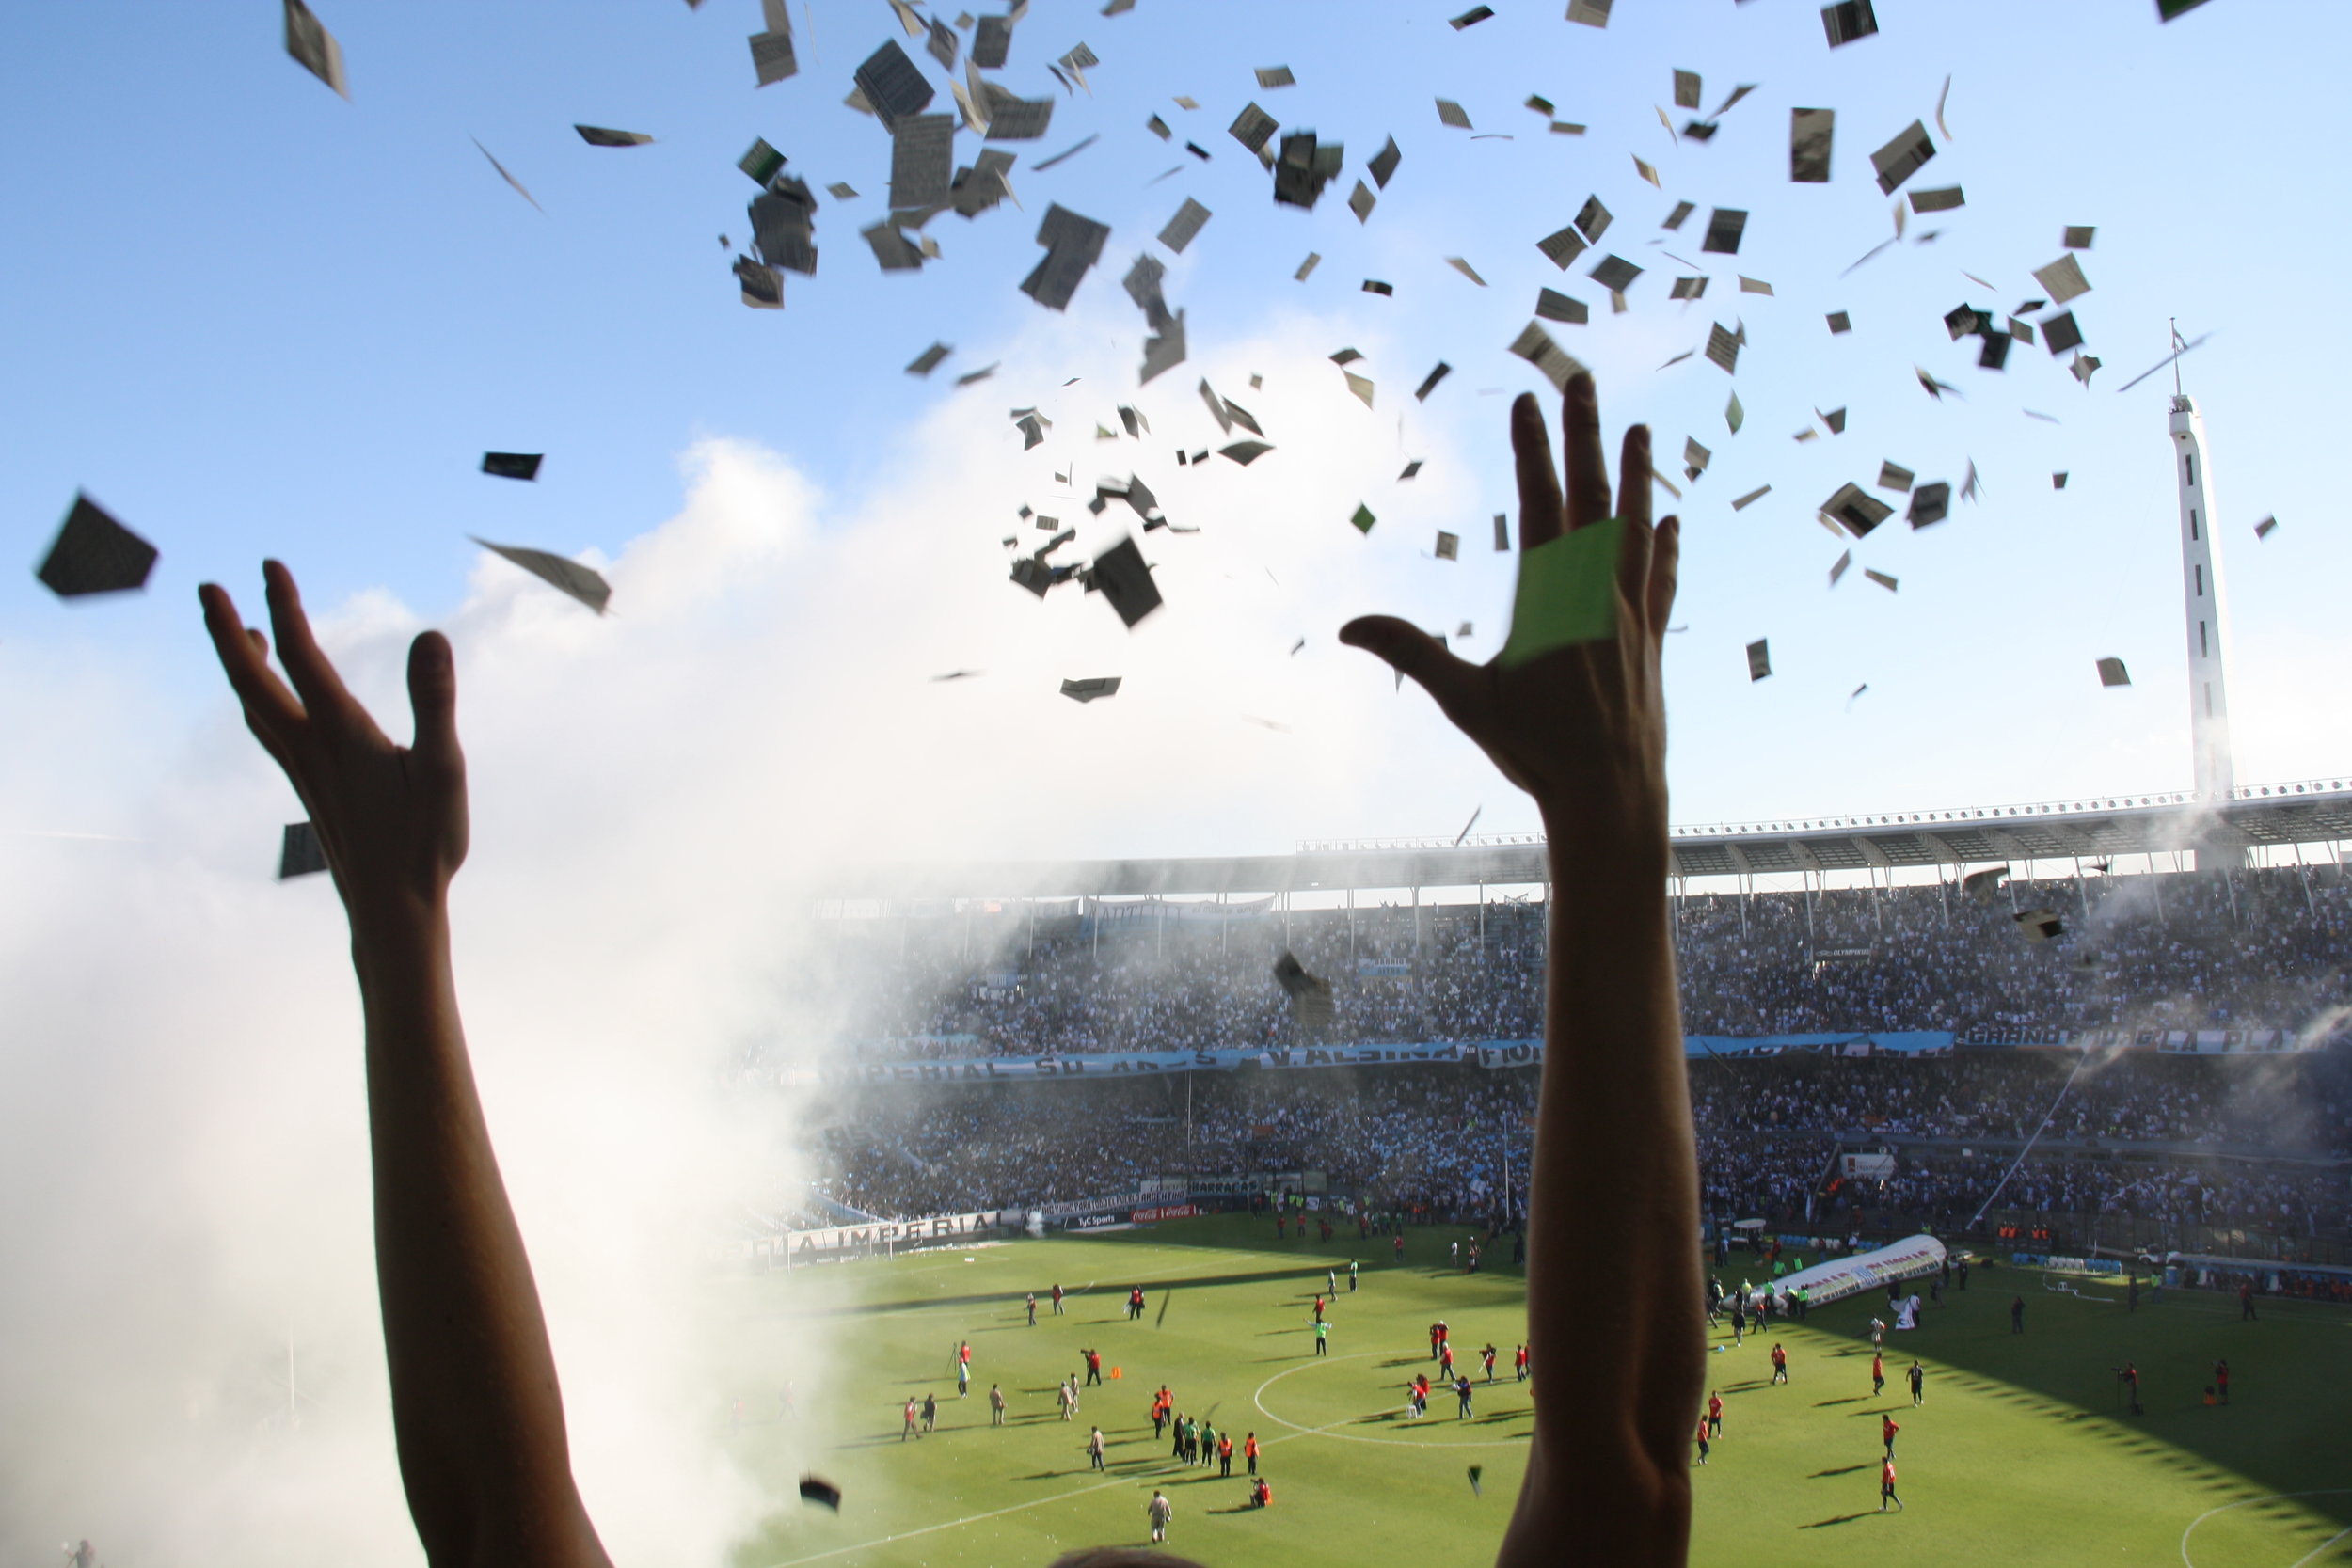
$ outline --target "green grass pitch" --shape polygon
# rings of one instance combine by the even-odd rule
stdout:
[[[887,1568],[1037,1568],[1078,1545],[1146,1541],[1145,1507],[1155,1485],[1176,1505],[1168,1549],[1222,1568],[1350,1561],[1478,1568],[1490,1562],[1520,1481],[1532,1411],[1509,1361],[1524,1325],[1523,1281],[1508,1267],[1468,1277],[1445,1264],[1451,1231],[1415,1230],[1402,1267],[1383,1242],[1276,1242],[1270,1222],[1232,1215],[1090,1238],[1027,1241],[727,1279],[714,1287],[713,1320],[742,1410],[716,1414],[741,1463],[773,1489],[775,1511],[737,1556],[738,1568],[818,1564]],[[1845,1301],[1708,1358],[1727,1414],[1709,1465],[1696,1471],[1692,1561],[1997,1568],[2015,1563],[2186,1564],[2186,1568],[2314,1568],[2352,1562],[2352,1316],[2333,1307],[2262,1303],[2260,1322],[2241,1323],[2234,1298],[2175,1291],[2127,1313],[2120,1286],[2085,1285],[2082,1297],[2044,1290],[2040,1275],[1993,1267],[1929,1310],[1923,1331],[1889,1337],[1886,1394],[1871,1398],[1865,1325],[1883,1298]],[[1429,1363],[1426,1326],[1447,1319],[1460,1352],[1501,1346],[1496,1384],[1480,1379],[1470,1420],[1439,1390],[1421,1422],[1405,1419],[1403,1385]],[[1148,1400],[1165,1381],[1183,1410],[1235,1435],[1234,1478],[1179,1465],[1150,1432]],[[1105,1374],[1071,1424],[1058,1421],[1052,1387],[1100,1349]],[[1879,1421],[1893,1410],[1904,1513],[1878,1513]],[[1271,1511],[1247,1510],[1238,1441],[1254,1429],[1276,1497]],[[1312,1355],[1311,1302],[1334,1263],[1341,1273],[1327,1359]],[[902,1443],[899,1405],[930,1391],[940,1400],[938,1431]],[[2144,1417],[2124,1414],[2109,1369],[2130,1358],[2143,1370]],[[2202,1403],[2213,1360],[2226,1354],[2235,1376],[2231,1408]],[[804,1471],[841,1486],[838,1514],[797,1500]],[[952,1350],[964,1338],[975,1350],[972,1395],[957,1398]],[[1914,1411],[1899,1373],[1915,1356],[1928,1371],[1925,1407]],[[1093,1474],[1083,1448],[1092,1423],[1105,1431],[1108,1470]],[[1007,1391],[1009,1426],[992,1431],[985,1394],[993,1382]],[[1790,1383],[1769,1385],[1772,1338],[1789,1350]],[[1146,1317],[1125,1321],[1125,1290],[1148,1290]],[[1075,1293],[1058,1319],[1044,1299],[1056,1280]],[[2026,1334],[2009,1332],[2011,1295],[2026,1297]],[[1348,1257],[1363,1259],[1361,1290],[1346,1291]],[[1025,1325],[1022,1295],[1040,1293],[1039,1325]],[[825,1366],[805,1363],[809,1343],[830,1348]]]

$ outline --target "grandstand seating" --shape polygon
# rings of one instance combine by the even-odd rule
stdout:
[[[2012,884],[1986,903],[1940,886],[1681,896],[1674,901],[1686,1029],[1698,1036],[1918,1030],[2036,1042],[2098,1027],[2301,1029],[2352,1013],[2352,885],[2333,867],[2113,877]],[[1336,987],[1334,1041],[1525,1039],[1540,1033],[1543,957],[1540,905],[1491,903],[1258,914],[1214,921],[961,915],[830,925],[827,948],[850,1049],[878,1060],[920,1055],[1036,1054],[1254,1045],[1292,1038],[1287,1002],[1269,975],[1273,958],[1286,948]],[[2029,941],[2012,914],[2038,907],[2057,911],[2069,927],[2056,942]]]

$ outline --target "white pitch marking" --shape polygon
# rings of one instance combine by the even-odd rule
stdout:
[[[2181,1559],[2185,1568],[2197,1568],[2188,1553],[2189,1537],[2200,1525],[2218,1513],[2262,1502],[2321,1496],[2345,1495],[2352,1492],[2352,1488],[2335,1488],[2294,1493],[2275,1494],[2243,1499],[2209,1510],[2193,1520],[2185,1528],[2180,1544]],[[2352,1531],[2347,1529],[2322,1545],[2291,1567],[2301,1568]]]

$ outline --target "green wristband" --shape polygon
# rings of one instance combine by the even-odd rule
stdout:
[[[1616,573],[1624,529],[1622,519],[1613,517],[1565,532],[1552,541],[1522,552],[1510,634],[1499,658],[1502,668],[1514,668],[1558,648],[1613,637],[1617,598]]]

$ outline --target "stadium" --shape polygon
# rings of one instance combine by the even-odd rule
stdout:
[[[2352,8],[2199,0],[1100,0],[113,5],[24,8],[13,65],[16,326],[8,515],[29,571],[0,577],[0,1560],[373,1568],[1296,1568],[1360,1562],[2352,1568],[2352,731],[2327,356],[2312,321],[2352,225],[2277,148],[2330,146]]]
[[[1215,1561],[1270,1561],[1359,1518],[1444,1560],[1478,1561],[1486,1546],[1426,1523],[1491,1504],[1464,1479],[1470,1462],[1508,1481],[1527,1410],[1509,1363],[1525,1332],[1517,1299],[1540,1037],[1546,862],[1539,842],[1311,844],[1287,857],[871,870],[815,911],[847,1023],[819,1069],[797,1041],[742,1063],[739,1092],[818,1096],[818,1182],[749,1226],[730,1250],[750,1289],[808,1293],[863,1313],[906,1362],[863,1390],[882,1433],[901,1389],[947,1387],[936,1521],[823,1541],[794,1520],[764,1560],[925,1561],[943,1520],[983,1519],[998,1561],[1032,1560],[1083,1536],[1106,1487],[1042,1400],[1101,1338],[1120,1381],[1083,1391],[1132,1490],[1169,1476],[1208,1497],[1180,1542]],[[1711,1275],[1726,1289],[1927,1236],[1941,1243],[1931,1299],[1891,1345],[1924,1365],[1938,1431],[1903,1441],[1944,1518],[1904,1556],[1956,1563],[1987,1547],[2006,1512],[2062,1507],[2085,1558],[2104,1540],[2154,1561],[2173,1541],[2193,1563],[2331,1561],[2352,1511],[2330,1411],[2292,1389],[2352,1365],[2352,780],[2231,790],[1676,831],[1673,910]],[[1732,1414],[1702,1481],[1696,1550],[1787,1551],[1781,1531],[1840,1525],[1877,1449],[1850,1431],[1866,1395],[1869,1320],[1897,1314],[1868,1288],[1769,1332],[1788,1341],[1791,1384],[1774,1387],[1723,1315],[1711,1333]],[[1275,1516],[1225,1526],[1241,1486],[1171,1463],[1146,1435],[1148,1393],[1165,1383],[1258,1436],[1282,1489]],[[1502,1348],[1502,1376],[1468,1422],[1397,1419],[1423,1323],[1436,1318]],[[945,1342],[975,1346],[975,1379],[1003,1386],[1038,1439],[1016,1458],[945,1452],[988,1420],[928,1358]],[[2247,1397],[2256,1378],[2286,1378],[2254,1435],[2215,1406],[2213,1364],[2226,1359]],[[1327,1019],[1296,1009],[1272,974],[1284,953],[1332,982]],[[1329,1307],[1348,1370],[1314,1356],[1310,1309],[1335,1281]],[[2137,1363],[2148,1415],[2120,1422],[2111,1364]],[[1805,1560],[1861,1560],[1884,1547],[1836,1539],[1804,1548]],[[1022,1302],[1060,1283],[1076,1295],[1028,1328]],[[2145,1463],[2183,1491],[2159,1508],[2129,1471]],[[783,1418],[743,1441],[789,1467]],[[1147,1335],[1127,1318],[1126,1291],[1139,1284],[1157,1321]],[[2022,1298],[2031,1333],[2011,1334],[2008,1306]]]

